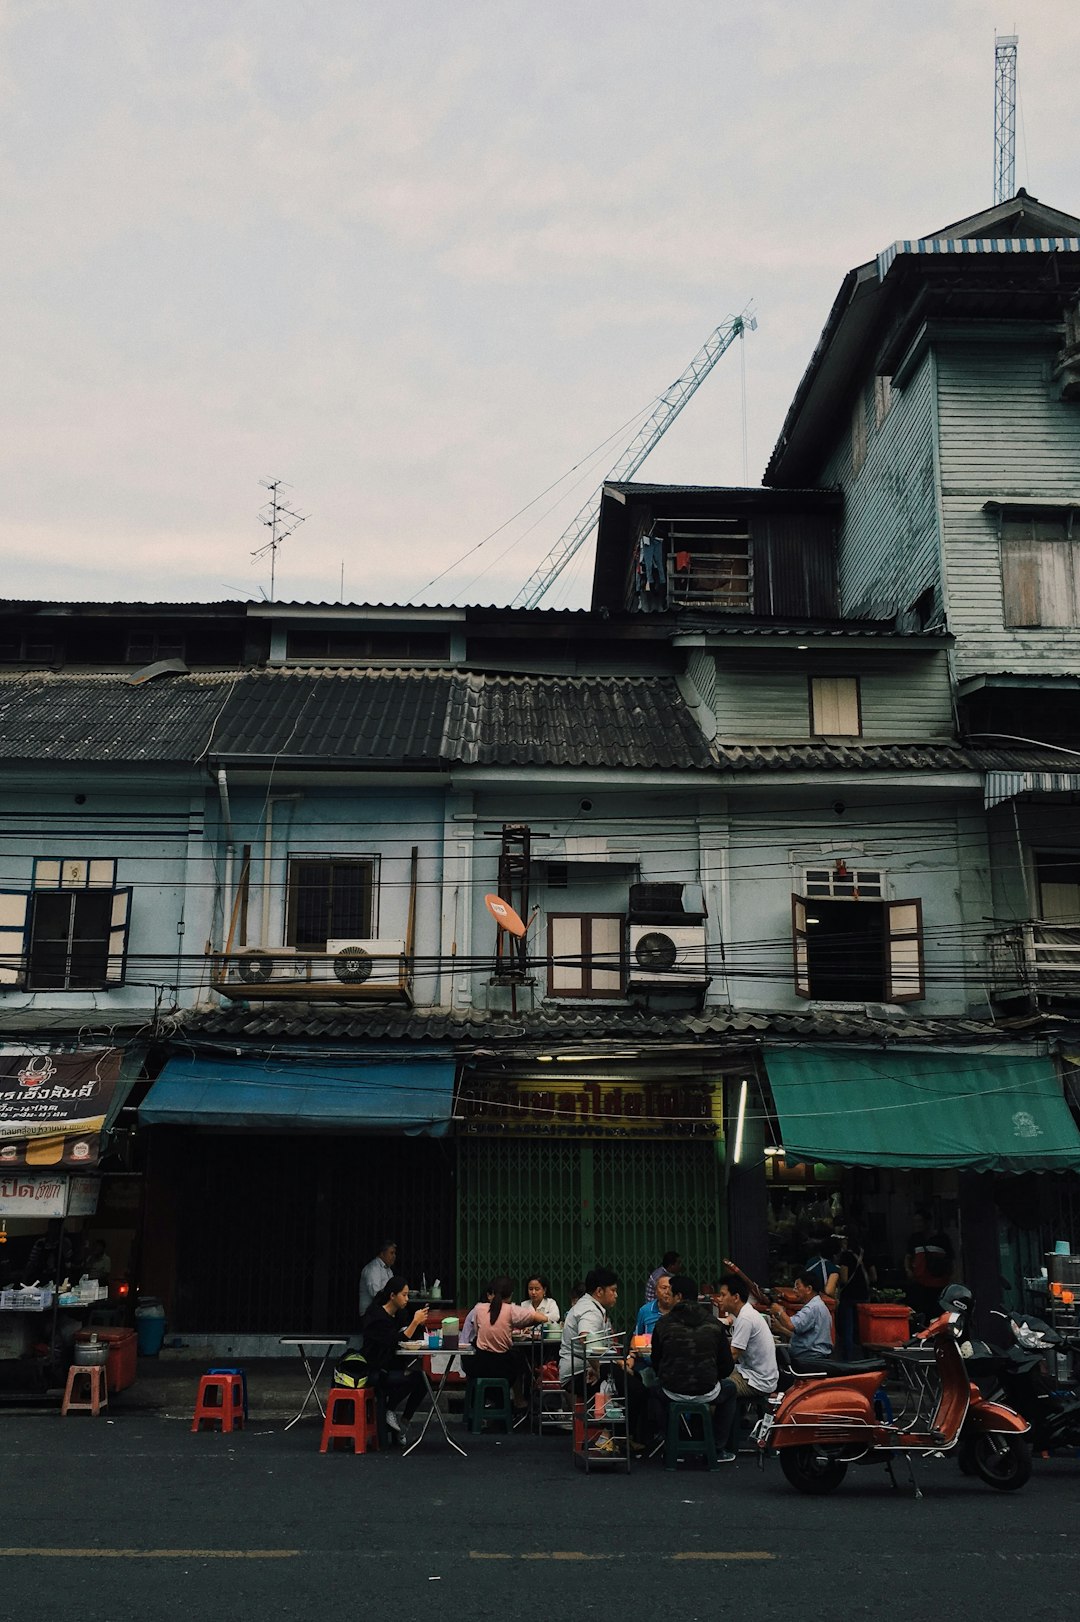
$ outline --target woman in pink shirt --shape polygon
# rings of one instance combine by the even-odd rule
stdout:
[[[494,1280],[491,1301],[478,1303],[475,1309],[476,1349],[470,1372],[474,1378],[504,1378],[513,1387],[518,1372],[512,1338],[512,1330],[545,1323],[544,1315],[525,1307],[512,1305],[513,1283],[507,1276]]]

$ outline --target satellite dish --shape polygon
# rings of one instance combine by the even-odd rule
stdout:
[[[526,932],[526,926],[513,907],[496,894],[490,893],[483,898],[486,906],[500,928],[515,936],[522,937]]]

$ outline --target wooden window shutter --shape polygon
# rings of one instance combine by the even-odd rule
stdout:
[[[0,891],[0,985],[22,985],[25,975],[26,942],[30,896],[27,892],[9,891]]]
[[[548,926],[549,956],[548,991],[549,996],[582,994],[585,988],[583,917],[574,915],[550,915]]]
[[[810,677],[811,731],[816,736],[860,736],[861,730],[860,695],[858,678],[853,676],[835,677]]]
[[[594,995],[619,995],[623,989],[623,921],[621,917],[599,915],[589,920],[591,926],[589,946],[591,989]]]
[[[886,974],[885,1001],[899,1003],[920,1000],[925,997],[925,980],[921,899],[886,902],[885,918]]]
[[[109,930],[109,940],[106,973],[106,986],[119,986],[125,982],[132,893],[131,886],[118,889],[113,893]]]
[[[811,997],[808,955],[807,922],[807,909],[809,904],[806,898],[796,894],[792,894],[792,920],[794,967],[794,985],[797,995],[807,998]]]

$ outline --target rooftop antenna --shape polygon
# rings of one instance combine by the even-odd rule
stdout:
[[[1015,196],[1016,98],[1018,35],[995,35],[994,184],[994,205],[1005,202]]]
[[[292,487],[281,480],[264,479],[258,482],[270,492],[270,498],[258,514],[259,521],[271,530],[271,539],[261,547],[252,551],[251,556],[254,561],[270,553],[270,585],[269,600],[273,602],[275,594],[276,555],[279,547],[310,515],[301,515],[289,506],[281,493]]]

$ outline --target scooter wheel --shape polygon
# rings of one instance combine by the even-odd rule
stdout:
[[[779,1455],[781,1466],[788,1483],[801,1493],[813,1496],[822,1496],[832,1492],[840,1485],[847,1472],[847,1464],[811,1446],[780,1449]]]
[[[1021,1437],[991,1432],[983,1432],[975,1436],[965,1454],[975,1473],[987,1485],[1000,1491],[1014,1491],[1024,1486],[1030,1477],[1032,1469],[1032,1457],[1030,1444]]]

